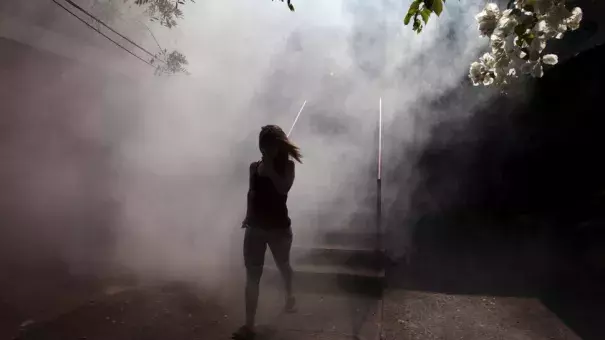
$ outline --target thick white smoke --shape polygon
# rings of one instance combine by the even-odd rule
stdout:
[[[76,100],[72,94],[91,86],[86,98],[98,99],[82,104],[79,117],[55,115],[52,121],[59,126],[68,126],[56,155],[10,163],[16,172],[27,167],[29,175],[21,171],[15,190],[23,198],[23,209],[46,216],[52,213],[35,211],[35,207],[53,210],[55,218],[65,211],[103,215],[104,232],[91,232],[86,222],[73,228],[21,231],[39,244],[66,250],[60,252],[68,263],[85,266],[90,257],[103,257],[144,275],[190,277],[216,283],[223,269],[240,250],[241,244],[233,241],[245,212],[248,164],[260,157],[256,146],[259,129],[263,124],[278,124],[288,131],[302,102],[308,101],[291,137],[301,147],[305,163],[297,167],[297,177],[289,199],[294,231],[299,242],[308,242],[319,231],[350,226],[353,214],[361,210],[371,211],[376,167],[376,134],[379,97],[383,103],[385,142],[384,164],[386,171],[406,163],[397,180],[410,182],[406,189],[385,187],[385,209],[390,209],[395,196],[401,197],[401,190],[414,190],[414,155],[405,151],[418,148],[428,136],[430,126],[449,112],[434,112],[430,104],[455,87],[468,86],[466,76],[470,62],[476,58],[487,42],[478,37],[474,17],[484,2],[477,0],[448,1],[441,18],[433,18],[420,36],[401,23],[409,4],[396,1],[299,1],[293,14],[282,3],[267,1],[200,1],[185,5],[185,17],[174,30],[151,26],[159,42],[167,49],[177,48],[188,57],[190,76],[153,77],[136,72],[125,78],[109,76],[101,80],[81,66],[73,66],[77,84],[54,83],[52,99],[39,100],[47,105]],[[53,12],[53,22],[40,24],[52,30],[58,24],[61,34],[78,36],[72,44],[92,44],[110,51],[116,47],[99,37],[64,28],[82,25],[60,10]],[[70,151],[74,144],[100,146],[104,173],[97,175],[93,161]],[[156,44],[144,28],[115,19],[114,23],[150,49]],[[485,97],[480,89],[472,102],[460,103],[456,112],[467,112]],[[28,135],[49,149],[54,137],[48,132]],[[124,53],[122,63],[130,63],[140,71],[139,61]],[[101,213],[90,207],[100,203],[113,207]],[[29,99],[42,97],[42,86],[36,86]],[[91,197],[90,184],[96,182],[95,200],[83,200]],[[97,236],[100,251],[89,250]],[[31,132],[36,122],[19,125]],[[20,151],[21,143],[13,143],[12,154]],[[121,63],[117,73],[127,73]],[[32,75],[30,83],[43,81]],[[78,202],[86,202],[86,208],[78,208]],[[44,41],[47,36],[38,36],[36,42]],[[122,13],[128,13],[128,6],[121,8]]]
[[[469,63],[477,56],[485,42],[478,38],[474,17],[482,1],[449,2],[441,19],[433,18],[423,33],[419,36],[400,22],[409,4],[387,1],[366,3],[357,1],[301,2],[293,15],[280,3],[262,2],[208,2],[186,6],[185,18],[176,30],[159,34],[160,40],[169,41],[169,35],[190,59],[192,76],[148,81],[141,93],[144,104],[140,111],[132,113],[138,123],[121,146],[118,190],[122,208],[118,237],[119,261],[153,272],[200,276],[202,266],[223,266],[236,245],[231,241],[244,214],[248,164],[259,157],[255,141],[261,125],[273,123],[289,128],[301,104],[307,99],[307,105],[291,137],[304,152],[304,164],[297,167],[297,179],[289,198],[294,230],[302,243],[317,232],[347,226],[354,212],[374,209],[373,202],[366,199],[373,194],[376,157],[376,133],[379,98],[383,98],[386,140],[385,168],[409,161],[410,167],[402,177],[413,178],[412,159],[406,159],[405,149],[410,144],[421,144],[431,123],[439,115],[427,111],[428,104],[453,88],[465,83]],[[398,193],[385,189],[387,202]]]

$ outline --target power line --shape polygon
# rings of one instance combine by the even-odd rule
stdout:
[[[79,20],[87,26],[95,31],[113,43],[117,46],[133,56],[148,65],[155,68],[156,67],[146,60],[137,55],[120,44],[90,24],[60,3],[56,0],[52,0],[54,3],[73,16]]]
[[[146,49],[137,44],[127,37],[118,32],[109,26],[104,22],[93,15],[71,0],[63,0],[80,11],[105,27],[128,42],[140,49],[149,55],[153,58],[157,59],[157,57]]]

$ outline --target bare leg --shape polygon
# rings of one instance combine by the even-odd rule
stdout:
[[[285,291],[287,299],[288,298],[292,296],[293,296],[292,285],[293,270],[292,269],[290,263],[283,263],[278,265],[278,268],[281,274],[284,284]]]
[[[258,302],[259,294],[259,286],[260,278],[262,274],[262,267],[260,268],[247,269],[247,276],[245,292],[246,316],[246,326],[251,330],[253,330],[255,325],[255,319]]]
[[[290,253],[292,242],[292,234],[290,229],[284,230],[273,231],[269,241],[269,246],[273,255],[274,259],[283,279],[286,296],[286,310],[293,311],[295,302],[293,294],[292,284],[293,272],[290,262]]]
[[[246,314],[246,325],[250,330],[254,330],[256,312],[258,303],[259,293],[259,285],[263,270],[265,253],[267,245],[265,231],[247,227],[244,242],[244,257],[246,268],[246,285],[245,292]]]

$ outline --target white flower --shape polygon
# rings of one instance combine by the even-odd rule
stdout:
[[[553,6],[553,0],[534,0],[533,3],[534,12],[536,12],[536,14],[544,14],[548,12]]]
[[[566,32],[568,29],[568,25],[567,25],[564,23],[560,23],[557,27],[557,32],[562,33]]]
[[[469,77],[472,81],[474,86],[478,86],[479,84],[483,83],[483,66],[478,62],[473,62],[470,67],[469,73]]]
[[[541,32],[544,33],[550,30],[548,23],[544,20],[540,20],[534,27],[534,28],[537,32]]]
[[[497,57],[504,53],[505,53],[505,44],[504,37],[496,34],[493,34],[490,38],[491,50],[492,48],[492,53]]]
[[[498,5],[494,3],[487,3],[484,9],[484,11],[491,15],[495,15],[499,16],[500,15],[500,11]]]
[[[571,15],[565,22],[569,29],[572,30],[577,30],[580,26],[581,20],[582,22],[583,13],[581,9],[582,8],[577,7],[572,10]]]
[[[554,54],[546,54],[548,55],[544,55],[542,58],[543,63],[549,65],[556,65],[558,62],[558,56]]]
[[[487,3],[483,11],[481,12],[475,17],[479,25],[478,29],[479,29],[481,36],[490,36],[493,32],[496,27],[501,15],[500,11],[497,4],[491,3]]]
[[[482,72],[482,67],[481,63],[477,62],[473,62],[470,67],[470,75],[476,77],[478,77]]]
[[[495,57],[488,53],[486,53],[480,58],[480,62],[488,69],[492,69],[495,67],[496,61]]]
[[[522,73],[539,78],[544,74],[543,65],[557,65],[559,56],[552,54],[543,55],[549,39],[561,39],[568,30],[574,30],[579,29],[583,14],[581,8],[575,8],[570,12],[565,5],[565,0],[513,0],[514,10],[508,9],[501,12],[497,5],[493,3],[487,4],[482,12],[476,16],[479,26],[480,35],[489,36],[491,52],[483,55],[478,61],[470,65],[469,76],[475,86],[482,84],[486,86],[508,84],[510,80]],[[525,32],[516,32],[520,27]]]
[[[512,11],[510,10],[506,10],[500,18],[497,24],[497,30],[499,30],[502,32],[499,34],[507,35],[511,34],[516,26],[518,25],[518,21],[515,16],[511,16]]]
[[[490,75],[486,75],[483,81],[483,85],[486,86],[492,85],[494,82],[494,78]]]
[[[534,26],[533,30],[534,34],[539,37],[552,38],[556,33],[548,23],[546,20],[541,20]]]

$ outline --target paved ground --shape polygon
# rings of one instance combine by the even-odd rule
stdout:
[[[109,287],[104,295],[100,296],[71,311],[49,321],[27,325],[21,333],[20,339],[52,340],[79,339],[229,339],[232,332],[241,324],[243,317],[242,291],[234,292],[205,291],[189,285],[169,284],[161,286],[139,287]],[[299,296],[299,312],[295,314],[285,314],[281,312],[282,298],[278,291],[270,286],[264,286],[258,319],[259,327],[259,339],[350,339],[355,333],[363,339],[377,339],[379,324],[378,314],[380,303],[374,299],[335,295],[303,294]]]
[[[483,340],[494,339],[536,340],[557,339],[580,339],[565,326],[556,316],[543,306],[539,300],[532,298],[495,297],[471,295],[452,295],[433,293],[406,291],[392,291],[387,293],[385,297],[384,320],[384,335],[386,339],[410,340],[423,339],[479,339]]]
[[[384,340],[425,339],[579,339],[535,298],[501,298],[482,296],[453,295],[397,290],[385,292],[384,301],[347,294],[315,294],[307,292],[299,296],[299,312],[295,314],[281,314],[282,298],[279,290],[265,282],[262,288],[262,300],[259,312],[259,339],[283,340],[314,339],[336,340],[353,338],[377,340],[382,325]],[[242,291],[240,285],[234,284],[213,290],[205,290],[193,285],[167,283],[153,286],[106,286],[101,294],[93,295],[77,307],[45,321],[27,324],[19,334],[16,328],[9,338],[40,340],[94,339],[131,340],[180,339],[229,339],[231,332],[241,324],[243,317]]]

